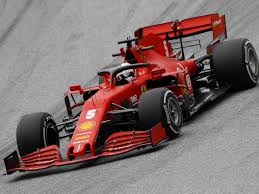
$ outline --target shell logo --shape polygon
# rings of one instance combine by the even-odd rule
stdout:
[[[96,123],[93,121],[86,121],[88,122],[84,122],[79,125],[79,131],[83,131],[90,130],[94,127]]]

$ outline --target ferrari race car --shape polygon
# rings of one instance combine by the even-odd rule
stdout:
[[[216,13],[208,15],[143,27],[135,31],[134,37],[117,43],[126,45],[114,57],[119,56],[123,58],[123,64],[98,71],[99,85],[92,87],[83,87],[79,85],[71,85],[64,96],[67,113],[62,122],[57,124],[50,114],[42,112],[28,114],[22,117],[17,126],[17,145],[18,149],[4,159],[7,175],[17,171],[30,171],[42,169],[54,166],[60,166],[78,163],[106,156],[118,155],[136,149],[144,148],[148,146],[157,146],[164,142],[179,136],[183,122],[189,119],[205,104],[215,99],[230,90],[241,90],[256,87],[258,80],[258,59],[255,49],[247,39],[238,39],[223,41],[227,36],[225,17]],[[187,56],[186,51],[202,45],[200,39],[193,39],[199,34],[204,33],[212,31],[212,41],[207,45],[205,54],[197,58],[193,55]],[[61,138],[69,138],[66,154],[67,159],[62,159],[59,147]]]

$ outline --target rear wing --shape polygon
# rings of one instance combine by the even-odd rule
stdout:
[[[225,15],[221,16],[217,13],[213,14],[202,16],[186,19],[179,21],[178,20],[170,22],[154,25],[144,27],[139,29],[135,31],[134,36],[140,39],[149,34],[154,34],[165,40],[181,39],[182,38],[191,36],[207,32],[212,31],[213,37],[212,42],[208,45],[207,50],[208,53],[211,53],[212,49],[217,43],[222,41],[227,38],[227,32],[226,28]]]

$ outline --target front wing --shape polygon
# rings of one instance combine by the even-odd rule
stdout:
[[[6,174],[11,174],[17,171],[31,171],[43,169],[48,168],[54,166],[61,166],[79,163],[107,156],[111,156],[120,154],[128,152],[135,149],[147,146],[155,146],[164,141],[169,139],[165,129],[163,128],[161,123],[159,123],[150,130],[142,131],[132,131],[118,132],[113,134],[107,139],[103,148],[100,154],[92,156],[86,156],[82,158],[71,160],[62,161],[62,159],[59,148],[55,144],[38,150],[23,157],[19,159],[17,151],[15,151],[4,159],[5,164],[6,168]]]

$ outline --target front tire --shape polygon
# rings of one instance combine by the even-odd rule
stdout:
[[[17,141],[17,146],[21,157],[22,157],[39,149],[46,147],[50,145],[55,145],[59,146],[59,136],[55,121],[54,120],[50,114],[42,112],[38,112],[40,113],[35,113],[24,115],[21,119],[18,124],[16,133]]]
[[[182,111],[178,101],[173,92],[166,88],[158,88],[147,91],[141,95],[138,105],[139,112],[138,117],[139,115],[139,125],[140,129],[146,130],[150,129],[154,126],[160,122],[162,122],[163,128],[164,126],[171,140],[172,139],[180,135],[183,119]]]
[[[215,70],[216,77],[219,82],[227,82],[231,84],[234,89],[239,90],[251,88],[256,86],[258,81],[259,73],[259,69],[258,58],[255,50],[252,44],[246,39],[234,39],[236,40],[231,40],[223,42],[217,45],[214,50],[212,55],[213,59],[213,63]]]

